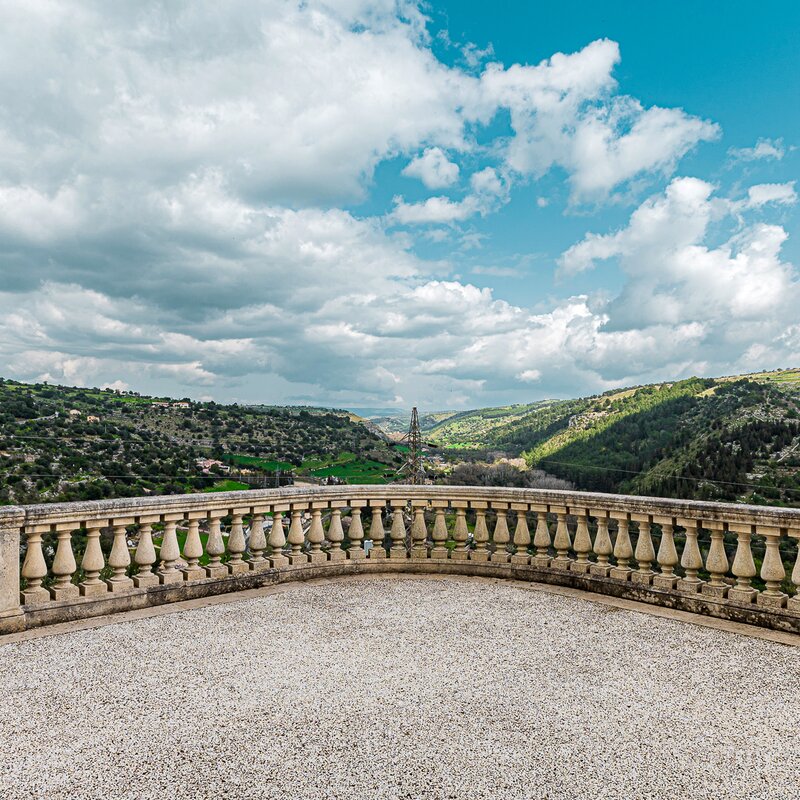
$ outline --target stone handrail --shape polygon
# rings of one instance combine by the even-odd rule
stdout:
[[[433,572],[514,578],[568,586],[800,633],[800,554],[800,509],[791,509],[552,490],[397,485],[306,487],[0,508],[0,633],[310,577],[370,572]]]

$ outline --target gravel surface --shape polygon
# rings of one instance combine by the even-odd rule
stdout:
[[[796,798],[800,781],[800,649],[552,594],[508,583],[462,579],[379,578],[299,585],[279,594],[0,646],[0,796],[4,798],[232,798],[469,798]]]

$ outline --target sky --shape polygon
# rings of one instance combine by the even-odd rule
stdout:
[[[6,0],[0,7],[0,377],[106,387],[224,402],[313,404],[340,407],[459,409],[591,394],[626,385],[800,365],[800,232],[796,183],[800,166],[800,4],[789,0],[683,2],[413,2],[409,0],[205,1]]]

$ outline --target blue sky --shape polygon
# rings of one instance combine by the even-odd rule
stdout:
[[[0,8],[0,376],[234,401],[365,406],[471,407],[588,394],[621,385],[800,364],[797,180],[800,163],[800,4],[785,2],[428,3],[394,0],[175,2],[108,3],[19,1]]]

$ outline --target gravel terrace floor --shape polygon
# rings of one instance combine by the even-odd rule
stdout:
[[[377,577],[295,586],[276,594],[0,646],[0,798],[79,798],[369,798],[789,798],[800,793],[800,650],[794,647],[607,606],[500,581]]]

